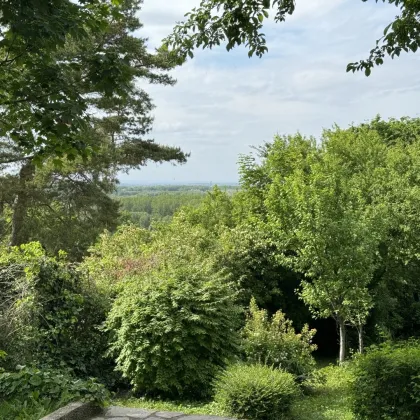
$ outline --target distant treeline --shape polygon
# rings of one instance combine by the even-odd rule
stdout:
[[[155,185],[151,186],[119,186],[114,196],[121,202],[121,208],[128,220],[142,227],[149,228],[152,221],[168,221],[178,209],[184,206],[198,206],[209,191],[213,189],[213,185]],[[218,187],[229,194],[234,193],[240,187],[233,185],[222,185]]]
[[[139,186],[118,186],[114,196],[150,195],[154,195],[166,193],[182,192],[197,193],[204,193],[212,190],[214,186],[213,184],[192,184],[188,185],[161,185]],[[227,192],[233,192],[238,189],[238,185],[219,185],[220,189]]]

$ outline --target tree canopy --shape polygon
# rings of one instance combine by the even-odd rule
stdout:
[[[29,156],[37,163],[49,157],[73,159],[78,156],[87,157],[97,150],[93,144],[87,140],[83,132],[91,127],[94,115],[100,110],[116,112],[124,104],[126,108],[125,120],[117,123],[128,125],[130,119],[137,118],[136,124],[141,123],[142,129],[130,134],[143,134],[148,131],[151,119],[144,116],[151,108],[150,100],[142,90],[135,89],[134,84],[141,77],[153,83],[174,84],[173,79],[158,71],[170,69],[182,62],[173,55],[162,49],[157,54],[147,52],[144,39],[132,36],[132,32],[142,27],[136,16],[143,0],[86,0],[79,2],[68,0],[24,0],[17,2],[1,2],[0,61],[0,136],[10,142],[10,150],[0,152],[0,163],[10,163],[21,159],[13,153],[18,148],[20,155]],[[153,149],[152,145],[145,145],[145,151]],[[142,122],[133,113],[142,115]]]
[[[61,115],[59,124],[45,109],[38,108],[28,98],[3,107],[3,131],[0,140],[0,169],[6,170],[1,179],[5,188],[0,197],[3,209],[10,213],[9,223],[3,223],[4,233],[10,235],[10,245],[18,245],[35,239],[41,240],[50,253],[64,248],[74,258],[81,257],[89,245],[104,228],[113,230],[118,222],[118,204],[108,196],[115,188],[118,171],[126,171],[146,165],[148,161],[184,163],[187,157],[179,148],[156,144],[149,136],[153,121],[151,113],[154,107],[152,100],[146,91],[138,86],[139,81],[172,86],[176,82],[166,72],[177,64],[169,53],[162,51],[155,54],[147,51],[146,40],[132,34],[142,26],[137,16],[141,2],[128,0],[118,3],[118,14],[112,13],[104,18],[106,31],[87,31],[82,38],[67,35],[61,44],[50,51],[47,61],[42,61],[42,77],[47,77],[45,64],[49,63],[62,72],[63,82],[56,87],[60,92],[68,89],[77,91],[86,111],[82,124],[78,125],[78,117],[70,116],[64,117],[63,110],[74,105],[73,97],[53,98],[49,95],[41,98],[47,108]],[[18,72],[17,78],[9,81],[8,89],[14,94],[19,91],[18,83],[27,86],[28,93],[36,90],[26,78],[33,69],[25,62],[22,68],[12,61],[9,70]],[[109,72],[106,67],[90,66],[106,57],[114,62]],[[47,120],[51,123],[44,133],[37,128]],[[50,90],[55,79],[45,79],[45,89]],[[114,74],[124,82],[113,89]],[[73,235],[68,231],[67,224],[74,223]],[[50,224],[44,224],[45,217],[50,217]],[[44,166],[36,165],[42,161]]]
[[[412,286],[415,282],[410,273],[416,267],[418,212],[417,196],[419,131],[418,119],[384,122],[378,118],[369,123],[343,130],[336,128],[325,131],[320,145],[313,139],[299,135],[279,137],[259,150],[258,160],[253,156],[242,157],[241,164],[243,193],[249,204],[248,224],[253,220],[265,232],[268,241],[274,244],[274,253],[278,263],[304,275],[300,283],[299,295],[315,317],[333,317],[340,328],[341,361],[345,359],[346,325],[354,327],[359,331],[360,350],[363,348],[363,329],[376,305],[376,315],[382,314],[382,325],[394,323],[387,320],[393,306],[393,295],[405,289],[409,295],[412,303],[407,305],[415,311],[413,303],[417,296]]]
[[[179,50],[183,56],[193,57],[193,50],[198,47],[209,48],[225,43],[228,51],[237,46],[243,44],[248,48],[250,57],[254,55],[260,57],[268,51],[266,37],[263,31],[265,21],[273,12],[275,22],[284,22],[288,15],[292,15],[299,6],[300,1],[290,0],[202,0],[200,6],[185,15],[187,19],[176,26],[172,34],[166,38],[165,43]],[[397,7],[399,15],[384,29],[383,36],[378,40],[366,59],[362,59],[358,62],[348,63],[347,71],[365,70],[365,76],[369,76],[373,67],[383,64],[385,55],[393,58],[403,52],[416,52],[420,45],[420,5],[418,1],[406,0],[374,0],[378,3],[388,3]]]

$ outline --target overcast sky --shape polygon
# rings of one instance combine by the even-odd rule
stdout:
[[[366,57],[385,27],[398,12],[394,6],[377,4],[372,0],[366,3],[359,0],[297,0],[296,14],[284,23],[276,24],[271,21],[265,29],[269,51],[262,59],[255,57],[249,59],[245,48],[238,48],[228,53],[223,46],[213,50],[198,51],[194,59],[172,72],[178,83],[173,87],[146,86],[156,105],[153,138],[159,143],[179,146],[192,155],[185,165],[179,166],[150,164],[145,168],[120,177],[123,183],[204,182],[222,183],[238,181],[237,161],[239,153],[250,153],[250,146],[256,146],[273,138],[276,133],[285,134],[299,132],[319,137],[323,128],[330,128],[335,122],[343,127],[372,118],[378,113],[384,117],[419,116],[420,110],[420,54],[404,54],[397,60],[386,59],[384,66],[374,69],[370,77],[345,72],[347,63]],[[171,30],[176,21],[182,20],[184,13],[199,4],[199,0],[146,0],[140,16],[144,26],[141,34],[149,38],[149,47],[158,47],[161,41]]]

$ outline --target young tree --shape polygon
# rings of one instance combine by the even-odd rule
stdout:
[[[360,345],[362,349],[363,327],[373,303],[369,287],[378,262],[377,248],[386,231],[387,209],[375,195],[375,184],[381,176],[381,166],[386,156],[386,147],[379,137],[367,131],[358,135],[337,129],[324,133],[324,145],[319,149],[313,140],[307,140],[299,136],[277,139],[265,148],[263,164],[255,166],[259,173],[264,172],[270,180],[265,190],[264,203],[267,214],[266,228],[270,231],[279,251],[278,258],[281,263],[306,276],[301,285],[300,296],[309,307],[315,317],[334,317],[339,327],[340,335],[340,362],[345,358],[346,324],[355,325],[360,330]],[[243,173],[252,170],[252,166],[241,169]]]
[[[166,44],[176,47],[185,56],[193,57],[193,50],[198,47],[211,48],[225,42],[228,51],[237,46],[244,44],[249,50],[248,54],[250,57],[255,54],[260,57],[268,51],[265,36],[262,31],[264,22],[269,16],[269,11],[274,10],[274,21],[279,22],[285,21],[288,15],[292,15],[299,6],[300,1],[290,0],[202,0],[199,7],[186,14],[187,20],[177,25],[172,33],[166,40]],[[372,49],[368,58],[348,65],[347,71],[365,70],[365,76],[369,76],[374,66],[383,64],[383,60],[386,55],[393,57],[399,56],[402,51],[411,51],[416,52],[420,45],[420,5],[418,1],[402,0],[376,0],[377,3],[389,3],[395,5],[399,10],[399,15],[384,29],[384,36],[377,41],[376,46]]]

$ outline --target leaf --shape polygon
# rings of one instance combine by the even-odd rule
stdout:
[[[393,23],[392,22],[386,26],[383,33],[385,35],[387,35],[389,28],[391,27]]]
[[[39,386],[42,382],[42,380],[40,376],[36,375],[35,375],[30,378],[29,383],[34,386]]]
[[[370,77],[371,71],[370,67],[366,67],[365,71],[365,75],[368,77],[369,75]]]

